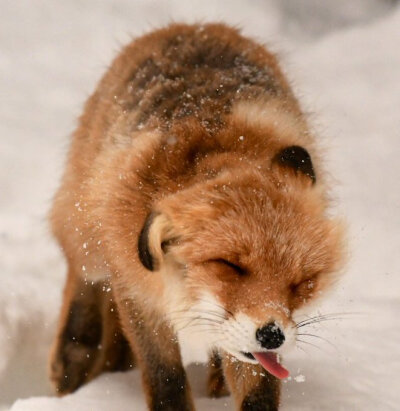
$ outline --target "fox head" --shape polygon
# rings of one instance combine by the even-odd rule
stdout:
[[[166,287],[166,296],[170,320],[177,329],[187,326],[204,331],[211,344],[221,348],[242,361],[255,362],[260,353],[281,353],[294,344],[296,331],[293,316],[295,312],[320,296],[333,280],[340,265],[342,250],[342,233],[341,224],[327,216],[326,205],[322,189],[316,182],[316,177],[311,158],[307,150],[299,146],[286,146],[279,149],[272,157],[266,171],[245,161],[221,172],[214,178],[197,184],[159,201],[147,219],[139,237],[139,255],[144,266],[162,277]]]

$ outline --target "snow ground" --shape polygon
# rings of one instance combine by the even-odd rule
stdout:
[[[339,312],[358,313],[314,327],[311,331],[329,340],[330,344],[318,339],[307,341],[318,346],[303,346],[305,352],[297,350],[285,360],[294,378],[284,384],[282,410],[398,410],[400,378],[400,183],[400,8],[390,0],[330,0],[322,3],[315,0],[185,1],[124,0],[102,1],[2,0],[1,5],[0,38],[0,256],[0,409],[15,411],[145,409],[138,372],[104,375],[72,395],[59,399],[52,397],[46,377],[46,359],[58,312],[65,268],[60,253],[48,233],[45,216],[62,170],[68,138],[84,100],[119,47],[131,37],[172,20],[221,20],[242,26],[245,33],[265,41],[281,54],[286,69],[306,107],[313,112],[313,123],[322,136],[330,171],[335,182],[333,191],[339,213],[345,215],[349,223],[350,257],[346,274],[336,290],[319,310],[323,313]],[[231,399],[209,400],[204,395],[204,368],[191,366],[190,373],[199,411],[232,409]]]

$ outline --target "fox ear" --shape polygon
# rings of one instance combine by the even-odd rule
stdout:
[[[167,244],[173,237],[172,230],[172,226],[168,218],[163,214],[151,212],[147,217],[138,238],[138,252],[139,258],[144,267],[150,271],[157,271],[159,268],[164,255],[165,249]]]
[[[285,167],[292,169],[296,174],[300,173],[307,176],[311,179],[312,184],[316,184],[316,177],[314,169],[311,158],[307,150],[300,146],[294,146],[290,146],[283,149],[273,158],[273,162]]]

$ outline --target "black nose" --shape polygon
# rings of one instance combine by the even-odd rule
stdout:
[[[282,331],[276,323],[272,322],[256,330],[256,338],[263,348],[270,349],[275,349],[281,346],[285,340],[285,337]]]

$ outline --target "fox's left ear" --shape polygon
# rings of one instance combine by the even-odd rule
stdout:
[[[171,222],[164,214],[152,212],[147,217],[138,238],[138,252],[139,258],[144,267],[151,271],[158,271],[168,245],[174,238],[172,226]]]
[[[316,177],[312,161],[310,156],[307,150],[300,146],[293,145],[285,148],[278,152],[272,160],[273,164],[277,164],[292,170],[297,174],[301,174],[308,177],[311,180],[312,184],[316,184]]]

